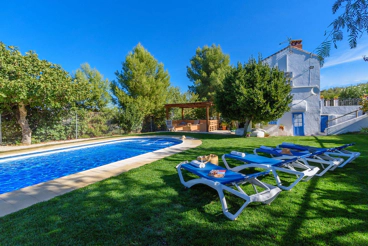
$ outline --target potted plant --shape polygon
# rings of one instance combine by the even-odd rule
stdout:
[[[226,122],[222,122],[221,124],[222,130],[226,130],[226,128],[228,124]]]
[[[279,127],[280,130],[284,131],[284,125],[280,124]]]
[[[246,135],[246,137],[250,137],[251,136],[251,132],[247,132]]]
[[[234,126],[231,127],[231,132],[235,132],[237,128]]]

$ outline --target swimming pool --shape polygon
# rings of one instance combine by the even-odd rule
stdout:
[[[171,138],[132,138],[93,144],[89,144],[53,150],[32,153],[0,158],[0,194],[12,191],[72,174],[97,167],[132,157],[151,152],[176,145],[183,141]]]

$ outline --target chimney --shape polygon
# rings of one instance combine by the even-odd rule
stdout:
[[[290,44],[292,47],[302,49],[302,40],[292,40],[291,39]]]

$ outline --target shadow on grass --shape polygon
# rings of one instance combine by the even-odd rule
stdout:
[[[366,171],[367,151],[362,149],[362,155],[358,160],[342,169],[331,172],[320,178],[316,177],[309,181],[301,183],[289,192],[281,192],[280,196],[269,206],[254,203],[245,209],[236,221],[229,221],[222,213],[221,205],[216,191],[206,186],[196,186],[186,190],[181,183],[174,167],[182,161],[195,159],[199,155],[213,153],[220,156],[232,150],[250,150],[264,143],[270,145],[291,138],[259,139],[237,139],[216,135],[204,135],[208,138],[202,138],[203,144],[197,148],[186,151],[106,180],[38,204],[13,214],[0,218],[0,243],[6,245],[83,245],[87,244],[114,245],[247,245],[354,244],[366,245],[368,223],[366,203],[368,204]],[[353,139],[349,137],[333,138],[333,140],[321,138],[321,143],[335,145]],[[310,141],[315,145],[321,144],[309,137],[296,139],[304,143]],[[236,207],[242,205],[238,200],[229,198],[229,202]],[[358,140],[360,145],[367,144],[367,140]]]

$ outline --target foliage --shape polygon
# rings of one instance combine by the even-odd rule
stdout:
[[[189,86],[189,90],[194,93],[198,94],[201,101],[213,101],[215,93],[217,88],[221,86],[226,74],[230,67],[229,65],[230,61],[229,55],[223,54],[220,46],[213,45],[211,47],[205,46],[201,49],[202,48],[197,48],[195,56],[192,57],[190,61],[190,67],[187,67],[187,76],[193,84],[192,86]]]
[[[180,103],[186,103],[197,102],[198,100],[198,95],[190,91],[189,90],[184,93],[181,93],[178,87],[169,87],[168,97],[167,102],[167,104]],[[198,109],[194,109],[186,108],[188,109],[184,109],[184,118],[187,119],[199,119],[196,114]],[[173,119],[181,119],[182,117],[182,112],[180,108],[171,108],[170,114],[170,118]]]
[[[237,67],[231,69],[224,81],[223,86],[216,94],[216,105],[223,117],[233,120],[237,120],[245,123],[245,130],[251,121],[258,122],[265,121],[269,121],[280,118],[285,112],[289,110],[289,105],[292,100],[292,96],[290,95],[291,89],[290,85],[285,81],[284,73],[276,68],[271,68],[266,64],[262,63],[262,59],[260,56],[257,62],[254,58],[250,58],[247,64],[242,65],[238,63]]]
[[[22,134],[21,129],[16,119],[15,112],[13,111],[10,111],[6,112],[2,112],[1,115],[1,124],[2,142],[6,144],[7,143],[14,143],[22,138]]]
[[[368,83],[363,83],[358,85],[343,87],[334,87],[326,90],[322,90],[321,93],[324,99],[332,99],[337,96],[340,99],[359,98],[361,98],[364,94],[368,94]]]
[[[336,96],[339,96],[343,88],[344,87],[332,87],[334,88],[330,88],[326,90],[322,90],[321,92],[321,96],[325,99],[327,100],[332,99]]]
[[[360,104],[362,105],[361,110],[364,112],[368,112],[368,99],[366,98],[364,98],[361,102]]]
[[[107,79],[103,79],[103,77],[96,68],[91,69],[90,65],[87,63],[81,65],[81,68],[77,70],[74,76],[75,80],[84,84],[88,84],[89,86],[87,96],[84,100],[79,102],[78,104],[84,107],[93,111],[98,111],[106,107],[111,100],[111,96],[109,95],[110,83]]]
[[[160,130],[166,130],[166,110],[163,106],[160,110],[159,108],[154,115],[145,116],[142,129],[142,132],[148,132]],[[197,100],[198,96],[192,92],[188,91],[184,93],[181,93],[179,87],[169,86],[167,92],[167,96],[165,104],[181,103],[194,102]],[[169,115],[169,119],[181,119],[181,108],[171,108]],[[184,112],[185,118],[192,118],[193,109],[185,109]]]
[[[339,97],[340,99],[357,98],[361,98],[364,94],[368,93],[368,83],[366,84],[362,84],[354,86],[350,86],[342,89],[340,94]]]
[[[86,84],[82,82],[77,83],[72,80],[71,76],[58,65],[44,60],[40,60],[35,52],[30,51],[23,55],[19,52],[17,48],[0,43],[0,86],[2,95],[0,98],[0,111],[5,112],[14,111],[18,122],[22,129],[22,143],[31,144],[31,130],[28,123],[27,114],[27,107],[44,109],[55,108],[62,108],[68,106],[74,102],[83,99],[86,93]]]
[[[364,33],[368,34],[368,2],[365,0],[336,0],[332,7],[332,13],[337,14],[341,9],[342,12],[329,26],[331,29],[325,32],[326,40],[317,48],[317,52],[323,64],[323,59],[329,56],[332,43],[336,49],[337,47],[337,42],[343,40],[343,32],[345,29],[348,33],[348,39],[350,48],[355,48],[357,45],[357,41]]]
[[[168,72],[164,70],[164,65],[160,63],[139,43],[126,57],[126,58],[122,65],[122,72],[117,71],[115,74],[117,77],[117,81],[113,81],[112,86],[112,92],[116,98],[114,102],[123,108],[128,104],[139,101],[140,109],[144,115],[154,114],[156,110],[161,110],[166,101],[167,95],[167,90],[170,85],[170,78]]]
[[[361,128],[360,133],[367,134],[368,134],[368,128]]]
[[[133,131],[137,131],[139,132],[142,128],[142,123],[145,116],[144,111],[141,109],[140,102],[136,100],[137,101],[126,103],[120,116],[120,120],[122,129],[127,133],[131,133]]]
[[[126,119],[122,119],[125,130],[129,132],[130,130],[140,129],[145,116],[161,114],[163,117],[164,113],[163,105],[167,102],[168,94],[168,89],[170,85],[170,78],[168,72],[164,70],[164,65],[160,63],[139,43],[126,57],[126,58],[122,65],[122,72],[116,71],[117,81],[113,81],[111,86],[114,97],[113,100],[123,111],[123,116],[128,118]]]
[[[224,127],[228,126],[228,123],[224,121],[221,123],[221,126],[225,126]]]
[[[52,111],[40,110],[38,111],[33,108],[29,108],[28,110],[30,117],[30,126],[32,130],[32,143],[73,139],[76,139],[76,127],[78,127],[78,139],[82,136],[95,137],[109,135],[113,133],[121,133],[118,125],[119,121],[117,108],[105,108],[97,113],[84,108],[74,108],[58,112]],[[13,144],[17,142],[21,139],[20,129],[19,125],[15,124],[16,119],[12,112],[2,115],[2,124],[3,142],[7,144]]]

